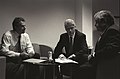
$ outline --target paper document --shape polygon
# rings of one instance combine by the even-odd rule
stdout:
[[[74,63],[78,64],[79,63],[70,59],[63,59],[57,58],[59,59],[55,59],[55,62],[60,63]]]
[[[40,63],[48,60],[37,59],[31,58],[32,59],[27,59],[22,62],[34,63],[32,64]]]

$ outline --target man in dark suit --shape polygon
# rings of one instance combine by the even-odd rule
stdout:
[[[113,72],[117,74],[115,70],[113,71],[111,71],[113,67],[110,64],[109,66],[107,62],[111,63],[111,60],[115,59],[119,54],[120,50],[120,32],[119,32],[117,27],[114,21],[114,17],[112,16],[111,12],[104,10],[98,12],[94,15],[95,21],[95,26],[97,29],[101,34],[101,35],[96,44],[95,49],[95,57],[89,61],[95,62],[93,63],[98,66],[96,66],[97,68],[97,72],[100,74],[98,74],[96,79],[116,79],[116,76],[115,78],[112,74],[111,76],[112,72]]]
[[[66,58],[74,60],[78,62],[80,63],[78,64],[83,64],[86,60],[87,62],[87,58],[86,54],[88,54],[88,47],[86,41],[86,35],[80,32],[76,29],[76,25],[75,22],[71,19],[67,19],[64,23],[65,29],[66,31],[67,32],[60,35],[60,39],[56,47],[55,46],[54,54],[54,58],[59,58],[63,59]],[[66,69],[66,68],[70,68],[66,65],[66,67],[64,64],[63,69],[63,70],[67,72],[68,73],[69,73]],[[62,52],[63,48],[65,51],[65,53]]]

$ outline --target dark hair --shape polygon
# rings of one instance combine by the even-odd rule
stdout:
[[[21,17],[15,17],[15,18],[12,23],[13,29],[14,30],[16,29],[14,28],[18,25],[20,21],[24,21],[25,23],[25,19]]]
[[[114,23],[114,18],[110,11],[104,10],[102,10],[98,12],[94,15],[95,20],[99,20],[97,19],[101,20],[101,19],[109,26],[113,25]]]

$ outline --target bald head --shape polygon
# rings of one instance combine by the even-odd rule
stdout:
[[[75,22],[73,21],[75,20],[70,19],[66,19],[64,23],[65,29],[67,31],[68,35],[72,36],[75,32],[76,26]]]
[[[73,21],[75,20],[70,19],[66,19],[64,23],[65,28],[67,26],[73,25],[71,26],[76,26],[75,22]]]

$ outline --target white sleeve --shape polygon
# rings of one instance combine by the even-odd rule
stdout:
[[[11,36],[4,34],[3,35],[1,45],[1,50],[2,52],[1,53],[6,56],[10,57],[15,56],[19,56],[21,54],[10,50],[9,51],[9,47],[11,44]]]
[[[26,36],[26,43],[27,47],[26,45],[27,48],[26,49],[28,54],[35,54],[33,47],[28,34]]]

